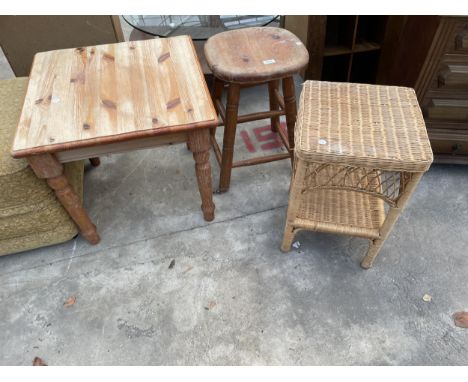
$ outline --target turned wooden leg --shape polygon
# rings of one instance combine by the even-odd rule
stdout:
[[[100,159],[99,157],[95,157],[93,158],[89,158],[89,160],[92,166],[95,167],[99,166],[100,164]]]
[[[231,176],[236,129],[237,123],[240,92],[240,86],[237,84],[229,84],[226,111],[226,118],[224,132],[222,156],[219,188],[219,192],[225,192],[229,190]]]
[[[380,229],[380,237],[377,239],[371,240],[368,251],[361,263],[361,267],[368,270],[372,265],[375,259],[379,253],[384,243],[405,206],[409,198],[417,186],[423,174],[424,173],[413,173],[405,188],[404,193],[399,198],[396,207],[391,207]]]
[[[43,155],[32,156],[27,158],[31,167],[37,176],[46,180],[48,184],[55,192],[56,196],[70,216],[79,228],[81,234],[92,244],[97,244],[100,239],[95,226],[90,219],[87,213],[82,206],[78,197],[68,182],[68,180],[63,173],[63,166],[52,154],[45,154]]]
[[[209,130],[205,129],[200,129],[190,133],[188,138],[195,162],[196,175],[200,194],[202,201],[201,209],[205,220],[211,222],[214,218],[214,212],[215,206],[213,202],[212,179],[211,166],[209,160],[209,151],[211,146]]]
[[[270,106],[270,110],[279,110],[279,104],[276,97],[276,92],[275,92],[278,88],[278,80],[276,80],[268,82],[269,100]],[[280,117],[278,116],[273,116],[275,117],[271,117],[271,131],[276,132],[277,132],[280,127]]]
[[[294,142],[294,129],[296,121],[297,114],[295,94],[295,87],[293,77],[287,77],[282,79],[283,92],[285,107],[286,124],[287,124],[288,137],[291,159],[293,162]]]
[[[214,81],[211,93],[212,98],[216,109],[216,100],[220,100],[220,102],[222,98],[222,94],[224,87],[224,82],[220,80],[215,77],[213,77],[213,81]],[[216,126],[210,129],[210,133],[213,137],[216,133]]]

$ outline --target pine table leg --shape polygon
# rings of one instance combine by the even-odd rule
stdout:
[[[188,138],[190,147],[195,161],[195,166],[198,185],[202,203],[201,207],[205,221],[211,221],[214,219],[214,212],[215,206],[213,202],[212,179],[211,166],[209,160],[209,151],[211,146],[209,129],[200,129],[190,133]]]
[[[92,244],[96,244],[101,240],[94,225],[83,207],[78,197],[72,188],[63,172],[63,166],[52,154],[44,154],[42,155],[32,156],[27,158],[28,162],[35,173],[39,178],[46,179],[47,183],[54,191],[58,199],[78,227],[80,232],[86,240]]]
[[[92,166],[94,167],[98,167],[100,164],[100,158],[98,157],[92,157],[94,158],[89,158],[89,160]]]
[[[216,100],[222,101],[222,95],[224,87],[224,82],[220,80],[215,77],[213,77],[213,81],[214,81],[212,90],[211,94],[213,102],[215,103],[215,107],[217,107],[216,104]],[[216,126],[210,129],[210,135],[215,136],[217,127]]]

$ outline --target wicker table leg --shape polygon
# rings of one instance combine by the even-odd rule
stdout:
[[[424,173],[411,173],[411,178],[407,184],[404,191],[399,198],[396,207],[391,207],[383,224],[380,230],[380,237],[371,241],[369,247],[368,251],[361,263],[361,266],[365,269],[369,269],[373,263],[399,216],[403,210],[409,198],[412,194],[419,182],[423,174]]]
[[[302,190],[304,182],[305,172],[305,165],[301,160],[297,160],[296,164],[296,168],[293,174],[293,179],[292,179],[289,197],[287,215],[283,239],[281,250],[284,252],[289,252],[295,233],[295,229],[293,224],[300,206]]]
[[[202,201],[201,210],[202,208],[204,219],[211,222],[214,218],[214,211],[215,207],[213,200],[211,166],[209,160],[209,150],[211,146],[210,141],[210,135],[209,130],[205,129],[195,130],[189,134],[189,144],[196,164],[195,166],[198,185],[200,194]]]
[[[78,227],[82,235],[92,244],[96,244],[101,240],[94,225],[83,207],[78,197],[68,182],[68,180],[63,173],[63,166],[55,157],[49,154],[28,157],[27,159],[31,167],[37,176],[46,180],[49,186],[54,190],[57,197],[65,209]]]

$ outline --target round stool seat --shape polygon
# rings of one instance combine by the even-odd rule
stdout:
[[[215,35],[208,39],[204,47],[207,63],[214,75],[223,81],[240,83],[268,81],[281,78],[295,74],[307,65],[309,58],[307,50],[299,39],[293,34],[285,29],[270,27],[253,27],[224,32]]]

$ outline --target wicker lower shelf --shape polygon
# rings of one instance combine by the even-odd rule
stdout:
[[[325,232],[346,234],[356,236],[373,239],[379,237],[379,231],[384,221],[385,217],[384,201],[377,197],[360,192],[347,190],[333,189],[313,189],[304,192],[297,216],[294,221],[294,227]]]

